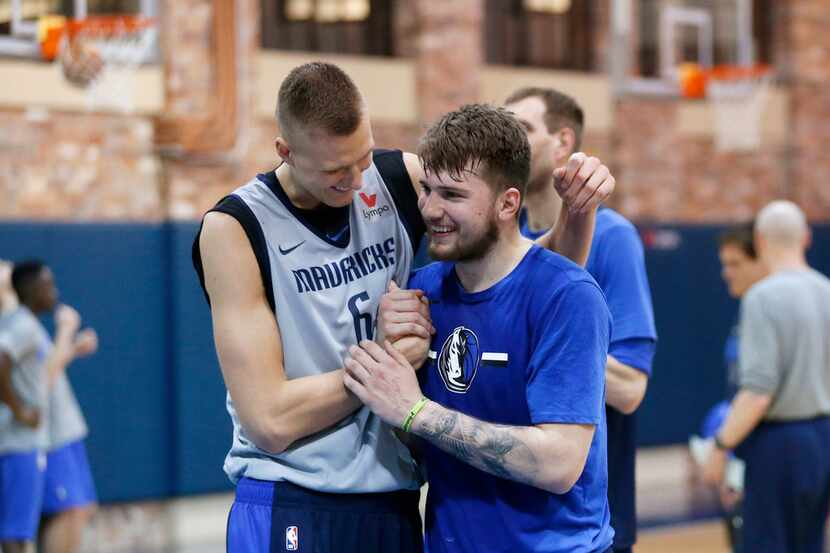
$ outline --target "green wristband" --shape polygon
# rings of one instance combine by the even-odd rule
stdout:
[[[421,411],[428,401],[428,400],[424,395],[412,408],[406,418],[401,428],[406,432],[410,432],[412,423],[419,412]]]

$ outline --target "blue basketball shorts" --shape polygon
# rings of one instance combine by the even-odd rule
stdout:
[[[746,461],[746,480],[743,504],[742,551],[756,553],[823,553],[827,518],[830,511],[830,416],[815,419],[789,422],[764,422],[756,428],[739,448],[739,452]]]
[[[0,541],[34,541],[39,523],[45,478],[46,454],[36,451],[0,455]]]
[[[237,484],[235,501],[229,514],[227,544],[227,553],[272,553],[276,552],[339,553],[419,553],[423,551],[421,520],[418,509],[419,491],[405,491],[371,494],[332,494],[312,491],[286,482],[268,482],[244,478]]]
[[[42,511],[46,515],[53,515],[70,509],[87,506],[97,502],[97,497],[83,439],[79,440],[52,450],[48,453]]]

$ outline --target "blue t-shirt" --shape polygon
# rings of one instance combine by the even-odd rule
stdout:
[[[524,426],[553,423],[597,425],[583,473],[570,492],[560,495],[485,473],[426,443],[424,457],[430,485],[426,511],[426,539],[430,553],[459,552],[605,552],[613,538],[607,496],[607,469],[604,403],[604,371],[611,321],[601,290],[587,272],[561,256],[535,246],[509,275],[485,291],[468,294],[460,285],[452,263],[434,263],[415,273],[408,286],[424,290],[430,299],[432,320],[437,332],[432,341],[430,358],[418,373],[424,395],[442,405],[488,422]]]
[[[597,214],[595,230],[586,268],[603,290],[614,322],[609,353],[621,362],[642,371],[650,376],[656,345],[656,332],[651,297],[645,267],[643,246],[636,228],[625,218],[610,208],[602,207]],[[606,408],[608,437],[609,500],[615,532],[615,548],[629,548],[636,540],[635,482],[636,420],[634,416],[625,415],[610,406]],[[527,228],[527,214],[524,209],[520,217],[521,230],[524,235],[534,239],[545,232],[534,233]]]
[[[739,346],[739,328],[737,322],[732,328],[730,333],[725,343],[724,352],[724,360],[727,371],[727,398],[731,399],[737,394],[739,387],[738,358]]]
[[[642,371],[650,376],[655,344],[657,339],[651,296],[645,266],[643,246],[636,228],[623,216],[611,209],[602,207],[597,213],[595,229],[586,269],[596,280],[605,294],[614,322],[610,353],[622,362]]]

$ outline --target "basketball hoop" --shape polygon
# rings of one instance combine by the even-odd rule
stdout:
[[[53,18],[49,20],[41,34],[41,47],[43,56],[47,59],[57,59],[61,64],[64,77],[71,84],[86,91],[88,109],[102,108],[114,108],[126,113],[133,109],[134,76],[140,65],[152,59],[157,44],[157,28],[155,19],[133,15],[91,16],[85,19],[57,21]]]
[[[763,111],[767,102],[771,77],[770,68],[764,64],[754,66],[717,66],[709,72],[706,84],[706,95],[713,109],[716,149],[721,152],[743,152],[756,150],[760,147],[762,131],[761,127]]]

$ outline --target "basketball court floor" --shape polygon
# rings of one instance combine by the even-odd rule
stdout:
[[[637,499],[640,528],[638,543],[635,549],[637,553],[730,553],[725,530],[718,516],[716,495],[696,479],[691,458],[684,446],[654,448],[643,448],[638,451],[638,495]],[[85,535],[83,553],[224,553],[224,535],[228,510],[233,500],[232,493],[149,503],[142,504],[103,506]]]

